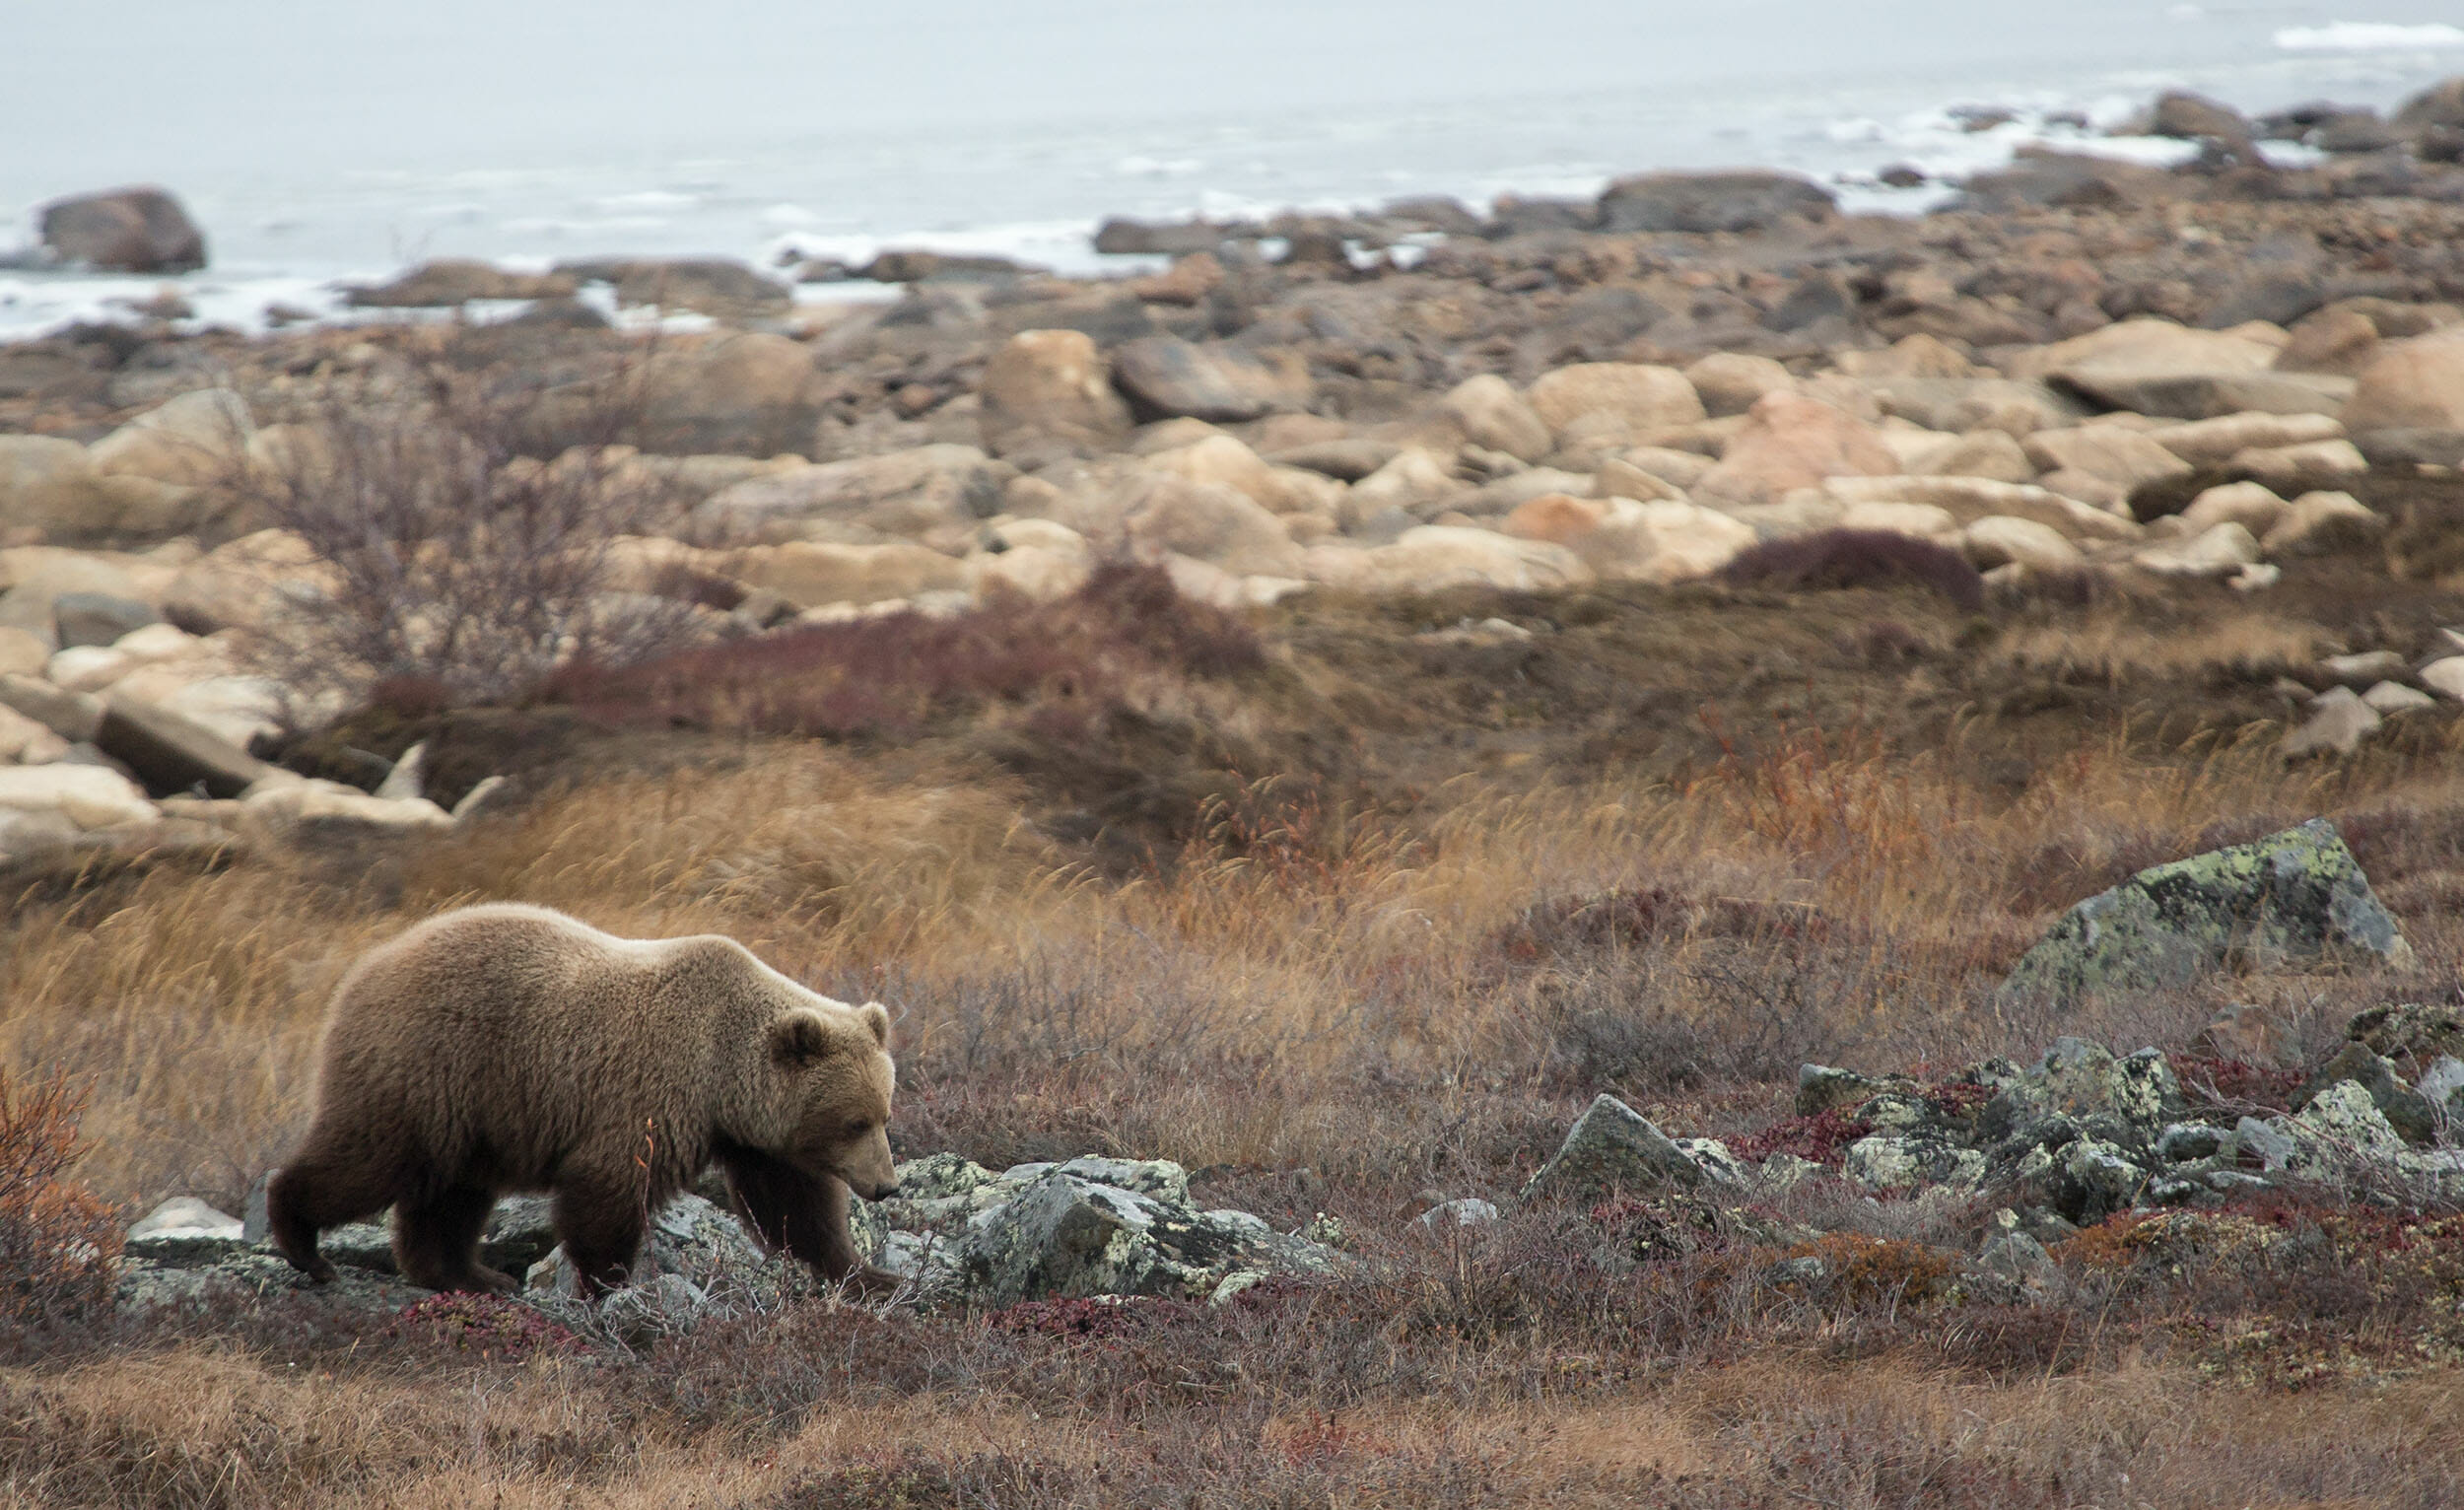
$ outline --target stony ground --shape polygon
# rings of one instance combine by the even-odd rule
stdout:
[[[2464,1484],[2452,1431],[2464,1261],[2457,1168],[2464,727],[2464,320],[2454,88],[2369,134],[2349,118],[2239,123],[2167,102],[2156,122],[2207,144],[2180,172],[2032,157],[1921,221],[1841,218],[1813,187],[1764,174],[1631,179],[1598,200],[1103,233],[1170,263],[1110,283],[909,254],[862,271],[907,286],[889,306],[799,306],[771,275],[719,264],[606,264],[531,280],[448,264],[363,297],[373,312],[532,300],[515,319],[403,318],[249,340],[150,320],[0,349],[0,1270],[16,1273],[0,1365],[0,1503],[1409,1503],[2446,1505]],[[351,1279],[308,1293],[251,1241],[249,1196],[298,1131],[315,1013],[356,950],[448,904],[538,900],[635,936],[722,929],[818,988],[901,1007],[903,1201],[865,1214],[864,1242],[916,1283],[887,1308],[819,1295],[698,1201],[664,1216],[638,1287],[598,1311],[565,1300],[535,1203],[508,1202],[490,1239],[536,1283],[511,1302],[406,1293],[375,1228],[339,1235]],[[570,298],[585,282],[687,319],[646,336]],[[2321,168],[2265,168],[2253,132],[2333,138]]]

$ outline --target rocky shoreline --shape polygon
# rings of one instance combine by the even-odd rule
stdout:
[[[264,761],[285,731],[343,711],[268,670],[253,647],[290,615],[356,590],[314,541],[274,523],[266,498],[331,445],[333,416],[407,407],[443,373],[522,397],[523,446],[497,485],[579,474],[658,502],[654,523],[596,544],[591,604],[615,615],[662,605],[693,642],[1069,594],[1106,559],[1157,562],[1185,596],[1238,609],[1313,592],[1549,591],[1598,583],[1678,583],[1747,569],[1740,558],[1797,541],[1802,575],[1895,552],[1901,576],[2025,591],[2046,582],[2221,580],[2257,596],[2307,555],[2360,552],[2400,577],[2449,573],[2464,442],[2464,81],[2409,103],[2365,152],[2344,116],[2253,123],[2168,96],[2148,123],[2203,144],[2176,172],[2039,153],[1969,182],[1962,205],[1915,220],[1840,215],[1819,186],[1777,173],[1648,174],[1616,181],[1593,204],[1398,205],[1373,220],[1289,217],[1255,226],[1107,227],[1105,244],[1173,254],[1168,272],[1094,284],[926,253],[883,258],[867,272],[907,283],[890,306],[794,307],[786,285],[738,264],[599,262],[543,279],[439,263],[362,300],[454,312],[473,300],[532,300],[513,318],[270,335],[181,334],[164,317],[0,347],[0,852],[279,836],[307,829],[442,830],[456,819],[413,779],[303,780]],[[2382,722],[2464,698],[2464,654],[2410,658],[2359,644],[2321,664],[2287,753],[2351,753]],[[621,305],[701,311],[707,330],[644,339],[570,296],[587,283]],[[2328,149],[2319,167],[2272,168],[2248,143],[2290,130]],[[585,420],[620,404],[622,440]]]

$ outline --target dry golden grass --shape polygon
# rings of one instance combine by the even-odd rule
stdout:
[[[2123,741],[2075,755],[2015,798],[1966,786],[1957,748],[1910,751],[1811,734],[1676,788],[1632,777],[1503,794],[1456,784],[1412,821],[1337,821],[1306,803],[1220,815],[1219,844],[1126,884],[1095,880],[1032,832],[1004,782],[957,767],[902,771],[806,743],[759,747],[731,769],[608,780],[417,852],[312,857],[263,853],[218,874],[153,871],[102,900],[24,907],[1,940],[0,1049],[17,1068],[61,1068],[90,1084],[88,1179],[112,1198],[139,1203],[186,1188],[233,1200],[279,1152],[304,1114],[305,1072],[324,995],[357,951],[438,909],[484,899],[532,900],[632,936],[723,930],[821,989],[891,998],[907,1058],[931,1080],[1017,1075],[1018,1120],[1112,1100],[1096,1131],[1117,1150],[1213,1164],[1325,1167],[1357,1155],[1361,1103],[1349,1083],[1368,1065],[1450,1098],[1539,1074],[1553,1027],[1532,998],[1564,972],[1499,975],[1496,934],[1537,902],[1651,886],[1824,921],[1822,1022],[1795,1024],[1915,1053],[2033,1052],[1967,999],[2062,906],[2116,862],[2124,871],[2211,842],[2219,814],[2289,823],[2316,811],[2464,806],[2464,780],[2427,771],[2361,778],[2280,766],[2261,740],[2193,748],[2166,762],[2133,756]],[[1675,937],[1608,965],[1675,984],[1706,959],[1707,941]],[[1212,1072],[1238,1065],[1265,1078],[1228,1098]],[[1692,1026],[1715,1037],[1728,1028],[1711,1002]],[[1135,1134],[1114,1121],[1124,1099],[1141,1102]],[[2433,957],[2446,920],[2423,918]]]

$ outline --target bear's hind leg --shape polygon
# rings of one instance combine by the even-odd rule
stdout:
[[[402,1275],[414,1284],[440,1291],[513,1292],[519,1284],[513,1276],[479,1264],[477,1256],[478,1241],[497,1199],[494,1191],[483,1186],[458,1185],[447,1187],[423,1201],[398,1203],[394,1214],[393,1248]]]
[[[270,1179],[267,1192],[268,1232],[277,1250],[292,1266],[319,1284],[336,1278],[335,1267],[317,1251],[321,1230],[376,1214],[392,1200],[391,1172],[371,1169],[366,1163],[318,1151],[312,1142]]]
[[[553,1223],[578,1277],[581,1294],[585,1300],[596,1300],[607,1290],[626,1285],[648,1217],[639,1188],[631,1184],[606,1184],[575,1180],[569,1175],[560,1181],[553,1200]]]
[[[766,1246],[800,1259],[832,1283],[845,1282],[867,1294],[887,1293],[902,1282],[897,1275],[864,1263],[856,1249],[850,1223],[851,1192],[845,1183],[831,1176],[810,1174],[775,1157],[751,1149],[729,1149],[719,1156],[738,1204]]]

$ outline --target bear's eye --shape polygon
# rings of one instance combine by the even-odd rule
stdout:
[[[856,1119],[849,1124],[846,1131],[850,1137],[861,1136],[869,1130],[870,1124],[866,1119]]]

